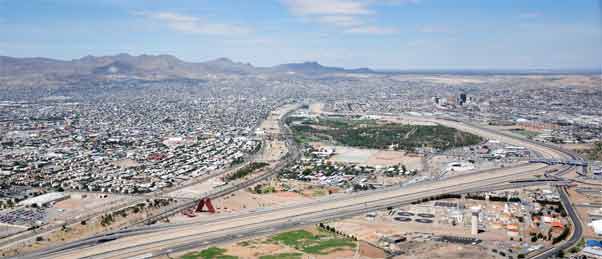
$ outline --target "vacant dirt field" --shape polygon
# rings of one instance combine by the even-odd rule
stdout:
[[[312,114],[316,114],[317,115],[321,114],[323,106],[323,104],[321,103],[314,103],[310,105],[309,109]]]
[[[452,244],[430,243],[414,242],[406,243],[407,247],[405,254],[393,258],[398,259],[411,259],[420,258],[439,259],[456,258],[479,258],[483,259],[488,258],[496,258],[488,254],[487,249],[476,246]]]
[[[334,162],[354,163],[358,164],[374,166],[386,166],[404,164],[409,169],[422,169],[421,157],[413,156],[408,156],[405,152],[385,150],[369,149],[365,149],[342,146],[334,146],[336,153],[330,160]]]

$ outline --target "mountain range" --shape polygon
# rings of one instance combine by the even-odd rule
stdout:
[[[333,73],[376,73],[372,70],[367,68],[351,69],[324,66],[316,62],[293,63],[279,65],[271,67],[256,67],[247,63],[235,62],[226,58],[221,58],[205,62],[186,62],[170,55],[144,55],[134,56],[127,54],[119,54],[111,56],[87,56],[82,58],[67,61],[44,58],[19,58],[0,56],[0,78],[7,78],[19,77],[24,78],[69,78],[85,76],[100,77],[130,77],[153,78],[203,78],[209,75],[220,74],[230,74],[243,75],[273,73],[297,74],[309,76]]]

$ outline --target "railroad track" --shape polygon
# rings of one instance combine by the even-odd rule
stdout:
[[[294,217],[302,223],[292,224],[295,226],[311,224],[319,222],[325,219],[334,219],[357,215],[367,212],[397,206],[403,205],[422,200],[426,197],[436,196],[444,193],[448,193],[451,188],[459,188],[457,192],[461,193],[461,189],[471,185],[482,185],[484,182],[480,180],[467,183],[465,182],[443,187],[433,189],[426,191],[417,191],[413,193],[396,195],[370,203],[353,204],[336,208],[325,212],[311,212],[299,214]],[[148,234],[162,230],[195,227],[200,227],[224,220],[225,218],[213,220],[205,222],[184,223],[176,225],[167,225],[151,230],[139,232],[132,231],[115,235],[111,237],[116,239],[130,236]],[[153,249],[152,245],[168,242],[172,245],[181,245],[188,242],[200,242],[207,233],[203,232],[197,234],[180,237],[174,239],[157,241],[150,244]],[[61,248],[57,248],[51,252],[24,258],[40,258],[34,256],[47,257],[58,252],[62,252],[95,244],[103,238],[91,239],[79,244]],[[500,180],[509,181],[527,173],[524,170],[516,173],[496,177],[488,178],[485,182],[491,182],[491,186],[495,184]],[[269,226],[281,221],[288,222],[292,218],[278,218],[254,224],[264,227]],[[372,192],[359,195],[354,195],[350,197],[339,197],[335,200],[352,200],[361,197],[373,194]],[[312,204],[302,204],[295,206],[282,208],[278,210],[293,210],[296,208],[308,206]],[[250,216],[260,216],[275,211],[265,211],[251,214]],[[130,247],[122,249],[111,251],[111,253],[123,254],[124,249],[131,249]],[[139,249],[149,250],[147,246],[133,249]],[[419,186],[412,186],[416,189],[420,190]],[[232,227],[232,231],[239,229],[236,227]],[[332,202],[330,199],[322,202]],[[235,215],[228,218],[237,218]],[[530,172],[540,171],[536,169]],[[223,230],[222,233],[230,230]],[[320,220],[310,220],[316,218]],[[157,254],[153,252],[153,256]],[[103,258],[101,254],[99,258]]]

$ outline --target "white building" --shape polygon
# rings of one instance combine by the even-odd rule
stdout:
[[[596,234],[597,235],[602,235],[602,220],[594,220],[588,225],[591,226]]]
[[[68,199],[70,196],[64,193],[58,192],[50,192],[52,193],[48,193],[31,198],[25,200],[20,202],[19,205],[30,206],[34,204],[35,204],[40,207],[51,203],[60,201]]]

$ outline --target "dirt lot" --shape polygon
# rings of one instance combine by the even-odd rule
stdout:
[[[329,159],[334,162],[355,163],[364,165],[377,166],[387,166],[403,164],[409,169],[413,169],[422,170],[422,157],[414,156],[408,156],[405,152],[373,149],[365,149],[342,146],[323,146],[327,148],[336,148],[336,154]]]
[[[573,150],[588,150],[593,148],[595,146],[592,144],[562,144],[561,147],[566,149]]]
[[[242,246],[238,243],[223,247],[228,251],[228,255],[236,256],[239,258],[258,258],[262,256],[269,255],[275,255],[287,253],[290,254],[298,253],[298,251],[292,248],[285,246],[277,244],[265,243],[255,243],[248,246]],[[301,259],[311,259],[309,258],[318,259],[346,258],[353,257],[355,251],[349,250],[342,251],[334,251],[326,255],[301,255]]]
[[[407,259],[424,258],[433,259],[462,258],[479,258],[483,259],[488,258],[496,258],[488,253],[487,249],[477,246],[453,244],[447,244],[427,242],[409,242],[405,244],[405,254],[393,258],[396,259]]]
[[[218,207],[225,211],[237,211],[247,209],[267,208],[280,206],[283,205],[289,205],[293,203],[312,201],[312,199],[293,192],[280,192],[264,194],[253,194],[245,190],[233,193],[233,194],[217,200],[216,201]]]
[[[314,103],[309,106],[310,113],[318,115],[321,114],[323,106],[323,103]]]
[[[240,190],[224,197],[212,201],[212,204],[216,210],[216,214],[220,215],[224,213],[232,213],[242,211],[250,211],[271,208],[298,203],[308,202],[314,199],[292,192],[279,192],[263,194],[256,194],[252,193],[247,190]],[[169,219],[173,222],[181,222],[190,220],[190,218],[182,214],[177,214]],[[215,214],[210,214],[206,212],[200,212],[202,213],[197,213],[195,218],[200,217],[210,217]]]
[[[217,186],[225,184],[219,177],[215,177],[205,181],[197,184],[173,191],[166,194],[167,196],[177,198],[197,198],[205,196],[203,194],[208,192]]]
[[[82,218],[88,215],[100,212],[120,204],[126,204],[136,197],[125,195],[93,193],[71,192],[66,193],[71,196],[70,198],[56,203],[53,207],[48,209],[49,220],[60,221],[67,218]]]
[[[274,139],[265,143],[266,147],[264,148],[264,152],[262,155],[261,159],[265,161],[276,161],[279,159],[286,153],[287,149],[285,142],[278,140]]]
[[[342,220],[332,224],[335,228],[339,229],[345,233],[356,235],[360,239],[368,241],[372,243],[377,243],[378,239],[384,235],[393,235],[410,232],[425,232],[430,233],[463,236],[470,236],[469,229],[461,226],[457,226],[453,227],[448,224],[424,224],[412,222],[406,223],[397,223],[385,217],[380,217],[372,221],[368,220],[363,216],[359,216],[351,219]]]

